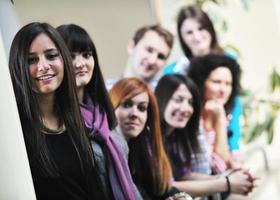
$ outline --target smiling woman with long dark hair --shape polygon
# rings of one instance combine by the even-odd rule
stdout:
[[[164,75],[159,81],[155,90],[155,94],[157,98],[160,109],[161,129],[165,146],[165,148],[170,160],[175,181],[174,181],[173,185],[179,189],[195,196],[202,196],[211,195],[216,193],[229,191],[234,193],[241,194],[248,193],[253,187],[253,179],[248,172],[240,170],[235,171],[228,176],[224,177],[222,176],[218,177],[203,173],[198,173],[192,169],[192,165],[199,165],[211,172],[207,152],[207,144],[204,135],[199,133],[200,106],[201,98],[197,87],[191,79],[179,74],[174,74],[172,75]],[[200,137],[200,141],[198,144],[198,135]]]
[[[36,195],[38,200],[50,199],[54,200],[63,199],[83,200],[92,199],[106,199],[106,195],[99,183],[100,181],[94,166],[94,160],[90,143],[84,129],[83,121],[80,114],[79,106],[75,88],[74,74],[70,54],[63,40],[57,31],[53,27],[46,23],[30,23],[19,30],[14,39],[11,47],[9,63],[9,67],[14,89],[22,127],[33,179]]]

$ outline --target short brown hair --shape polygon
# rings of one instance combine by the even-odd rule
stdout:
[[[144,26],[138,29],[135,33],[133,37],[133,42],[134,40],[135,45],[143,38],[146,32],[150,31],[154,31],[164,38],[164,40],[170,49],[172,48],[173,44],[174,37],[173,36],[168,30],[164,28],[160,25],[156,24],[157,25],[150,25]]]

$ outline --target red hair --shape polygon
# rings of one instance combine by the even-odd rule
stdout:
[[[144,159],[149,162],[149,164],[153,180],[153,193],[157,195],[161,195],[169,189],[171,184],[172,173],[170,164],[168,158],[164,149],[161,132],[160,125],[160,121],[159,110],[158,106],[157,101],[153,93],[149,88],[146,83],[136,78],[124,78],[116,83],[113,87],[109,92],[114,109],[115,109],[119,106],[125,101],[132,98],[137,95],[144,92],[148,94],[149,99],[148,108],[148,116],[146,124],[144,130],[138,136],[147,134],[147,137],[138,137],[145,142],[141,142],[141,145],[146,144],[145,148],[147,152],[151,147],[152,153],[148,159]],[[152,186],[144,180],[141,187],[145,188],[150,187]],[[142,154],[142,151],[136,151],[140,154]],[[141,169],[144,167],[138,167],[137,169]],[[140,179],[147,178],[145,177],[140,177]],[[137,180],[135,180],[137,186],[138,185]],[[148,145],[146,141],[150,143]],[[135,173],[138,174],[137,170]],[[149,136],[148,140],[146,139]]]

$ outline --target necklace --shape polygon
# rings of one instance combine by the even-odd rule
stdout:
[[[55,130],[48,128],[44,126],[43,127],[41,131],[42,133],[50,135],[57,135],[63,133],[66,129],[65,125],[63,123],[63,125],[58,128],[60,129]]]

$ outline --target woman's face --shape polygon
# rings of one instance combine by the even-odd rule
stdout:
[[[46,34],[42,33],[35,38],[32,42],[29,51],[28,59],[29,67],[29,74],[30,74],[33,86],[33,90],[40,94],[54,94],[55,90],[59,87],[62,82],[64,75],[64,67],[63,60],[61,56],[59,51],[53,42]]]
[[[82,88],[86,86],[90,81],[92,77],[95,62],[92,55],[92,52],[88,51],[86,52],[72,52],[72,60],[75,72],[76,82],[76,84],[78,88]]]
[[[232,92],[232,75],[230,70],[226,67],[218,67],[210,73],[208,77],[205,82],[205,100],[215,100],[220,103],[224,105],[226,104]]]
[[[164,118],[166,122],[170,127],[175,128],[184,128],[191,117],[193,113],[193,99],[192,95],[188,89],[184,84],[180,84],[176,91],[175,91],[167,104],[167,105],[164,112]]]
[[[188,46],[191,51],[192,55],[196,57],[198,56],[202,56],[207,54],[210,53],[211,45],[212,38],[210,33],[204,28],[201,25],[196,19],[192,18],[189,18],[184,20],[180,29],[181,33],[184,43]]]
[[[117,131],[123,134],[127,140],[137,137],[143,130],[145,126],[147,119],[147,110],[149,102],[149,98],[148,93],[144,92],[132,97],[134,98],[124,100],[115,110],[116,117],[118,122]]]

